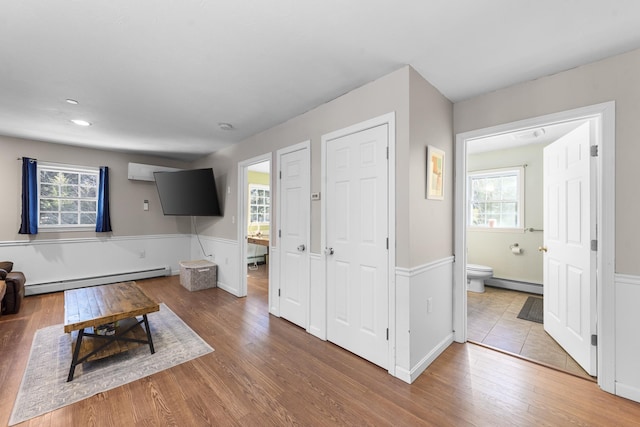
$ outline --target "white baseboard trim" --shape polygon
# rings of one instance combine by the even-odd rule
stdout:
[[[640,402],[640,388],[627,385],[616,381],[615,388],[615,395],[622,397],[638,402]]]
[[[410,384],[422,374],[435,359],[445,351],[453,342],[453,333],[448,335],[419,362],[409,371],[400,367],[396,367],[396,377]]]

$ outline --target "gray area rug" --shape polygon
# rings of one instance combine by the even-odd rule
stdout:
[[[156,353],[151,355],[148,345],[143,345],[124,353],[77,366],[73,382],[66,382],[72,357],[71,350],[71,335],[64,333],[62,324],[47,327],[36,331],[27,365],[9,423],[13,425],[103,392],[153,374],[212,352],[212,348],[164,304],[160,304],[160,311],[148,315],[149,322]]]
[[[529,296],[526,301],[517,317],[518,318],[535,322],[539,323],[543,323],[543,299],[541,298],[533,297]]]

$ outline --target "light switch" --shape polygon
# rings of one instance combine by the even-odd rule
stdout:
[[[148,200],[144,200],[143,203],[143,209],[144,211],[148,211],[149,209],[149,202]]]

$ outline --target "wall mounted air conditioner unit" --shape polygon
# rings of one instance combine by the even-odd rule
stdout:
[[[130,162],[128,165],[128,180],[155,181],[153,173],[156,172],[167,172],[179,171],[180,169],[161,166],[135,163]]]

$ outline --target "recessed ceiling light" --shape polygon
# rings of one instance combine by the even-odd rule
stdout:
[[[83,120],[75,119],[73,119],[70,121],[77,125],[82,126],[90,126],[91,124],[90,122]]]
[[[219,123],[218,125],[221,130],[229,131],[233,129],[233,125],[232,125],[228,123]]]
[[[76,100],[72,99],[68,98],[70,99],[66,99],[66,102],[70,104],[75,105],[79,104],[80,103]]]

